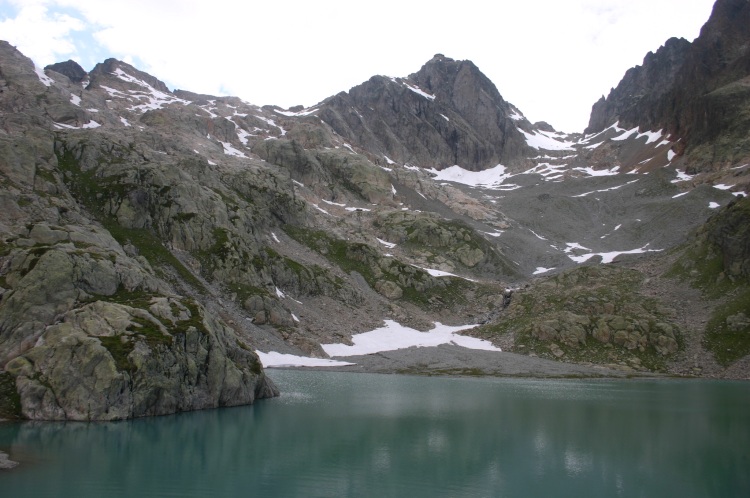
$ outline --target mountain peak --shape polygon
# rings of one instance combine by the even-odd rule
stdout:
[[[46,66],[44,69],[54,71],[68,77],[73,83],[81,83],[89,74],[76,62],[72,60],[69,60],[64,62],[60,62]]]

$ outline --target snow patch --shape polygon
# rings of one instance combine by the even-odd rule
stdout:
[[[556,268],[552,267],[554,268],[537,267],[533,274],[534,275],[542,274],[553,270]]]
[[[304,109],[300,111],[296,112],[285,110],[273,109],[278,114],[290,117],[294,117],[307,116],[313,114],[319,110],[315,107]]]
[[[572,169],[583,172],[588,175],[593,177],[604,176],[613,176],[618,174],[619,170],[619,166],[616,166],[608,170],[607,169],[603,170],[595,170],[591,167],[578,167]]]
[[[41,83],[48,87],[52,85],[55,81],[53,79],[46,75],[43,69],[36,66],[34,66],[35,71]]]
[[[636,179],[621,185],[616,186],[605,189],[601,189],[587,192],[573,196],[571,196],[575,198],[588,196],[593,193],[600,193],[617,190],[621,188],[636,182],[639,181]]]
[[[343,366],[356,365],[353,363],[327,359],[305,357],[288,354],[280,353],[273,351],[266,353],[255,350],[264,368],[285,367],[316,367]]]
[[[397,244],[386,241],[379,238],[376,238],[377,241],[383,245],[390,249],[394,248]]]
[[[565,141],[561,141],[554,137],[554,135],[560,136],[560,134],[538,130],[537,133],[529,133],[520,129],[519,130],[525,137],[528,145],[538,150],[576,150],[572,147],[575,142]]]
[[[436,322],[434,328],[427,332],[421,332],[399,324],[392,320],[385,320],[385,326],[365,333],[352,335],[352,345],[340,344],[322,344],[321,346],[328,355],[334,357],[374,354],[385,351],[390,351],[412,347],[429,347],[444,344],[452,344],[466,348],[494,351],[502,351],[487,341],[465,336],[458,335],[457,332],[477,327],[475,325],[449,326]]]
[[[613,262],[616,257],[623,254],[639,254],[649,252],[659,252],[663,249],[647,249],[649,244],[647,244],[640,248],[631,250],[591,253],[575,256],[568,254],[570,259],[578,263],[583,263],[595,256],[600,256],[602,259],[602,264],[607,264]],[[576,243],[568,243],[569,248],[564,251],[569,254],[571,249],[575,248],[587,250],[591,250],[583,247]]]
[[[70,102],[75,105],[80,107],[81,99],[78,95],[71,94],[71,97]]]
[[[239,150],[233,147],[230,143],[226,142],[220,141],[222,144],[225,156],[226,155],[228,155],[238,157],[246,158],[245,154]]]
[[[708,207],[711,209],[715,209],[719,207],[721,205],[715,202],[710,202]]]
[[[513,176],[505,173],[506,167],[500,164],[496,166],[482,171],[475,172],[467,170],[457,165],[442,170],[430,169],[425,171],[433,176],[433,180],[438,181],[448,181],[463,184],[468,186],[485,188],[489,189],[514,188],[518,187],[514,185],[503,185],[504,181]]]

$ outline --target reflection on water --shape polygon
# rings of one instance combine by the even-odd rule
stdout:
[[[750,496],[750,386],[745,383],[701,381],[562,381],[431,378],[327,372],[275,371],[270,373],[284,393],[281,398],[262,401],[252,406],[114,423],[44,423],[0,424],[0,449],[23,463],[14,471],[0,474],[1,496],[97,496],[434,496]]]

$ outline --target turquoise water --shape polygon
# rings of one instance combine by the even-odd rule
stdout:
[[[0,473],[0,497],[192,497],[225,496],[289,497],[369,496],[444,497],[625,496],[672,497],[750,496],[750,383],[710,381],[602,381],[435,378],[347,373],[273,370],[270,374],[284,392],[281,398],[261,401],[253,406],[206,411],[116,423],[0,423],[0,449],[22,464],[16,470]]]

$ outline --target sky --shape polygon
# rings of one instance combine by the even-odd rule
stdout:
[[[215,95],[234,95],[256,105],[272,104],[287,108],[298,104],[308,107],[377,75],[407,77],[438,53],[457,60],[472,60],[494,83],[505,100],[516,106],[531,122],[546,121],[560,131],[577,132],[586,128],[592,104],[619,83],[626,70],[642,63],[644,56],[674,36],[694,40],[711,12],[713,0],[471,0],[460,1],[382,0],[373,3],[336,0],[262,0],[0,0],[0,39],[10,42],[41,67],[72,58],[88,71],[107,58],[115,57],[155,76],[171,87]]]

